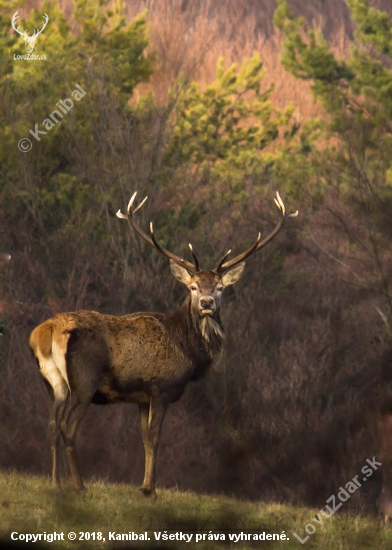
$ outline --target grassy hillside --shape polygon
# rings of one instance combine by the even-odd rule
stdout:
[[[247,0],[190,2],[155,0],[116,2],[119,14],[98,10],[95,0],[78,0],[70,12],[67,5],[29,0],[20,21],[38,29],[46,9],[51,20],[36,49],[48,52],[47,63],[20,63],[12,57],[26,50],[22,39],[9,25],[19,7],[19,0],[0,0],[0,49],[8,60],[0,79],[0,204],[0,252],[13,258],[0,269],[0,312],[5,334],[0,339],[0,468],[40,475],[50,472],[49,397],[27,344],[30,332],[41,322],[62,311],[93,310],[116,315],[140,311],[168,312],[183,300],[183,290],[171,275],[168,263],[142,244],[114,214],[126,205],[134,190],[150,197],[138,219],[146,230],[151,219],[162,244],[182,257],[191,241],[207,270],[231,246],[235,255],[248,247],[259,231],[266,236],[278,222],[273,197],[278,189],[290,210],[300,210],[299,218],[289,221],[277,240],[249,261],[243,280],[224,300],[222,318],[227,336],[221,364],[189,388],[169,410],[164,423],[157,466],[160,486],[201,493],[322,508],[327,497],[359,472],[368,458],[376,456],[383,465],[340,512],[371,513],[383,485],[392,494],[392,194],[392,71],[391,24],[382,13],[360,19],[363,36],[356,40],[356,55],[347,53],[351,34],[327,33],[334,50],[305,36],[280,2],[279,31],[267,39],[257,21],[270,19],[276,0]],[[135,501],[138,515],[151,505],[132,493],[125,507],[123,525],[108,525],[119,520],[121,488],[95,487],[84,497],[57,496],[37,480],[34,492],[11,480],[7,485],[12,495],[0,496],[0,519],[22,512],[21,521],[12,516],[7,533],[26,522],[29,531],[61,528],[66,518],[69,529],[141,529],[130,511]],[[90,406],[76,443],[84,475],[127,485],[143,478],[143,452],[137,407],[118,404],[114,407]],[[358,548],[355,537],[374,549],[382,547],[376,525],[371,522],[363,532],[353,520],[332,516],[306,544],[338,548],[345,535]],[[69,98],[76,83],[82,84],[88,95],[26,155],[17,145],[64,98]],[[196,498],[167,495],[163,494],[151,513],[165,516],[162,528],[176,527],[176,513],[204,518]],[[284,509],[286,531],[301,533],[315,511]],[[225,522],[238,512],[239,502],[225,505],[219,500],[218,512]],[[337,21],[341,0],[318,1]],[[292,122],[276,112],[291,100],[295,101]],[[280,62],[282,35],[290,39],[286,47],[285,70]],[[314,104],[308,88],[315,83],[319,100]],[[146,5],[150,12],[126,25]],[[323,119],[298,126],[317,112]],[[306,9],[303,14],[315,28],[320,26]],[[271,518],[272,509],[256,510],[252,512]],[[349,0],[361,12],[365,0]],[[98,501],[104,508],[84,512]],[[268,104],[269,86],[277,84]],[[216,75],[218,56],[225,57]],[[300,12],[305,0],[294,0]],[[28,12],[34,1],[41,10]],[[259,53],[267,73],[263,71],[255,51]],[[238,71],[226,68],[238,61]],[[282,544],[301,544],[292,538]]]
[[[134,486],[97,482],[88,484],[88,491],[83,494],[53,490],[47,478],[25,476],[15,473],[1,473],[0,478],[0,542],[9,543],[11,532],[35,534],[64,533],[64,539],[71,530],[79,539],[79,533],[101,533],[105,541],[68,541],[52,543],[35,543],[35,547],[60,547],[64,548],[130,546],[134,548],[181,548],[185,543],[187,548],[205,548],[234,546],[239,549],[259,547],[293,549],[302,547],[301,543],[293,536],[294,531],[304,539],[306,535],[304,528],[319,510],[306,509],[271,503],[251,503],[223,497],[214,497],[170,490],[158,491],[158,499],[154,501],[146,500]],[[390,529],[383,529],[376,519],[337,513],[318,527],[316,532],[306,542],[305,549],[318,548],[325,550],[352,549],[388,549],[392,547],[392,533]],[[151,540],[123,543],[109,542],[109,532],[146,534]],[[285,533],[289,540],[271,541],[243,541],[244,534],[259,535],[263,533]],[[158,533],[172,535],[179,533],[193,535],[190,542],[178,541],[156,541],[154,535]],[[208,535],[219,535],[219,541],[208,541]],[[195,541],[197,535],[201,538],[204,533],[206,540]],[[238,541],[230,540],[229,535],[235,535]]]

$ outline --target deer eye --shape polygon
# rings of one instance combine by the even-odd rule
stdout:
[[[218,285],[217,286],[217,291],[221,292],[223,290],[223,286],[224,285],[220,284]]]
[[[196,291],[197,290],[197,286],[195,285],[191,285],[191,287],[190,287],[192,291]]]

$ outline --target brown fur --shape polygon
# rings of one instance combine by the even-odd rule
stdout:
[[[58,451],[60,434],[65,442],[72,477],[76,488],[83,490],[84,486],[74,443],[75,432],[91,401],[97,404],[132,402],[139,405],[142,434],[145,451],[145,477],[141,488],[144,494],[155,494],[155,461],[161,427],[168,405],[180,398],[188,382],[202,377],[220,355],[224,333],[220,318],[220,308],[223,288],[237,282],[242,275],[245,266],[244,259],[261,249],[282,229],[286,219],[299,214],[286,214],[284,205],[278,193],[275,200],[280,212],[280,220],[274,230],[262,242],[260,233],[251,248],[227,262],[229,251],[222,257],[214,271],[207,272],[200,270],[199,261],[193,248],[189,244],[194,263],[187,262],[159,245],[154,236],[152,223],[150,237],[136,224],[133,214],[143,205],[145,198],[133,212],[133,206],[137,193],[134,193],[128,205],[127,216],[118,211],[118,217],[128,219],[130,226],[146,242],[170,260],[171,271],[175,278],[188,287],[189,295],[183,306],[171,315],[155,313],[141,313],[120,317],[102,315],[96,312],[78,312],[59,315],[34,330],[29,341],[40,365],[42,374],[52,387],[54,399],[50,424],[52,439],[53,464],[52,479],[57,486],[60,482]]]
[[[41,373],[53,388],[54,401],[50,424],[52,436],[53,467],[52,474],[53,482],[59,486],[60,478],[58,452],[60,434],[66,445],[71,473],[75,487],[80,490],[84,487],[74,444],[75,432],[90,403],[103,404],[127,402],[139,405],[145,456],[145,476],[141,489],[146,494],[155,494],[155,460],[162,421],[169,404],[180,398],[188,382],[202,377],[220,355],[224,333],[219,314],[221,295],[224,284],[232,284],[242,275],[243,265],[221,277],[215,273],[201,272],[191,277],[182,266],[171,269],[174,275],[188,286],[190,294],[184,304],[171,315],[156,313],[137,313],[119,317],[88,311],[60,314],[37,327],[31,334],[30,345],[40,365]]]
[[[69,333],[77,327],[71,315],[67,314],[63,314],[46,321],[33,330],[30,336],[29,343],[30,347],[36,355],[36,351],[39,349],[43,357],[47,358],[50,357],[52,349],[52,339],[60,340],[63,334],[69,336]]]

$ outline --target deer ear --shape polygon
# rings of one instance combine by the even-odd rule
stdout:
[[[171,260],[170,261],[170,265],[172,273],[176,279],[185,284],[189,284],[191,282],[192,278],[191,274],[188,271],[185,267],[183,267]]]
[[[245,262],[242,262],[235,267],[227,271],[222,277],[221,281],[224,286],[228,286],[233,284],[237,282],[241,277],[243,273],[245,265]]]

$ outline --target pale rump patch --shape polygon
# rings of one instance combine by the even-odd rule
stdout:
[[[62,333],[57,338],[53,338],[52,345],[51,355],[53,360],[57,367],[60,372],[63,379],[66,383],[70,391],[70,389],[66,366],[66,359],[65,359],[67,348],[68,341],[70,334],[66,332],[66,334]]]
[[[53,388],[55,396],[60,399],[65,399],[70,389],[66,366],[66,359],[65,359],[70,332],[69,331],[75,327],[75,322],[71,319],[64,317],[59,318],[47,321],[35,329],[30,338],[30,345],[34,353],[38,360],[40,368],[42,374]]]
[[[53,389],[55,397],[61,400],[65,400],[67,396],[69,387],[68,378],[64,379],[60,370],[57,365],[52,356],[48,357],[43,356],[38,347],[35,351],[36,356],[39,362],[41,372],[44,377],[49,383]]]

